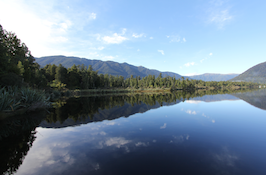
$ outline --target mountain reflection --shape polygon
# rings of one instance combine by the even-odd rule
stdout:
[[[173,93],[168,93],[166,94],[142,94],[117,96],[87,97],[74,98],[70,98],[65,101],[60,101],[56,102],[55,107],[47,117],[45,121],[40,124],[41,127],[49,127],[58,128],[62,127],[78,125],[87,123],[100,121],[107,120],[112,120],[121,117],[128,117],[134,114],[139,113],[143,113],[149,110],[158,108],[162,106],[171,105],[181,102],[182,97],[178,97]]]
[[[261,109],[266,110],[266,89],[262,89],[258,90],[244,93],[236,93],[231,95],[233,95],[238,98],[241,99],[254,106]]]
[[[71,126],[76,126],[92,122],[98,123],[94,127],[106,125],[106,128],[111,127],[115,128],[119,126],[113,121],[98,122],[98,121],[111,120],[117,119],[121,117],[127,117],[139,113],[144,113],[152,109],[159,108],[163,106],[169,106],[184,102],[190,103],[211,102],[226,100],[243,100],[256,107],[266,110],[266,90],[247,91],[239,90],[234,92],[224,91],[203,91],[185,92],[163,93],[151,94],[147,93],[143,94],[119,95],[115,96],[95,96],[63,99],[59,100],[54,104],[54,108],[50,110],[48,115],[46,111],[42,111],[34,114],[16,117],[0,121],[0,152],[1,156],[0,165],[0,173],[5,174],[14,174],[23,162],[37,136],[35,131],[37,126],[44,128],[61,128]],[[81,132],[78,138],[83,134],[91,133],[91,137],[86,137],[86,142],[91,141],[90,149],[95,147],[92,154],[97,150],[99,154],[105,149],[121,148],[122,152],[128,153],[133,152],[136,148],[141,147],[145,148],[152,145],[160,144],[159,140],[155,137],[159,134],[159,131],[153,133],[153,137],[136,140],[137,137],[127,138],[127,135],[120,135],[120,130],[116,130],[119,134],[112,136],[110,130],[98,130],[91,125],[86,132]],[[214,166],[225,167],[234,167],[235,163],[239,158],[235,153],[230,151],[228,147],[223,147],[219,150],[215,150],[205,153],[210,155],[207,161],[213,162]],[[170,134],[165,143],[174,144],[186,143],[192,138],[191,133],[187,132]],[[164,121],[155,126],[162,134],[167,131],[177,127],[173,126],[173,123]],[[182,112],[193,116],[200,115],[206,118],[213,123],[215,123],[214,118],[210,118],[205,114],[193,109],[185,109]],[[60,150],[67,149],[70,142],[64,144],[64,140],[56,139],[59,142],[55,145],[61,145]],[[97,170],[101,168],[99,162],[91,162],[91,169]],[[140,132],[145,132],[144,125],[137,124],[135,129]],[[49,131],[50,133],[59,132],[60,137],[64,134],[58,129]],[[190,153],[177,152],[185,158]],[[53,155],[60,154],[59,147],[58,150],[54,150]],[[169,152],[169,157],[172,157],[172,152],[176,151],[174,146],[173,150]],[[72,139],[71,144],[80,143]],[[83,154],[81,154],[77,159],[82,159]],[[126,167],[123,161],[117,164],[122,164]],[[162,140],[167,139],[164,134]],[[145,150],[148,154],[150,150],[146,149]],[[69,127],[63,129],[74,129]],[[149,155],[153,155],[152,150]],[[180,123],[179,127],[184,126]],[[39,143],[42,149],[43,145]],[[171,149],[171,146],[165,150]],[[139,135],[141,139],[143,135]]]
[[[51,110],[51,113],[47,116],[46,120],[41,123],[40,126],[46,128],[58,128],[77,125],[106,120],[111,120],[122,117],[128,117],[137,113],[143,113],[149,110],[159,108],[162,106],[172,105],[177,104],[185,100],[191,103],[197,103],[201,101],[207,102],[211,102],[225,100],[239,100],[239,98],[244,99],[245,95],[250,93],[253,94],[257,97],[256,100],[261,97],[262,92],[259,92],[260,95],[256,95],[259,91],[247,92],[240,90],[231,92],[227,91],[219,90],[221,91],[209,91],[179,92],[169,93],[147,94],[122,95],[112,96],[95,96],[75,98],[73,97],[65,100],[61,100],[57,101],[54,105],[55,108]],[[256,106],[258,104],[250,102],[252,104]],[[225,93],[233,93],[231,95]],[[263,98],[261,101],[263,102]]]

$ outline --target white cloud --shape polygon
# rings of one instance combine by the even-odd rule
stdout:
[[[202,116],[207,117],[203,112]]]
[[[165,122],[164,125],[159,128],[161,129],[165,129],[167,124]]]
[[[186,42],[186,40],[187,39],[183,38],[183,41]]]
[[[123,28],[122,31],[121,35],[124,35],[126,33],[127,29],[125,28]]]
[[[103,48],[105,47],[99,47],[96,49],[101,50],[105,49]]]
[[[96,13],[92,13],[89,15],[89,19],[91,19],[95,20],[96,18]]]
[[[102,39],[105,43],[110,44],[119,44],[123,42],[124,41],[129,40],[125,37],[121,36],[116,33],[115,33],[111,36],[106,36],[102,37]]]
[[[90,52],[89,55],[91,56],[95,56],[93,57],[97,56],[95,57],[101,56],[96,52]]]
[[[153,39],[153,37],[150,37],[150,39]]]
[[[136,38],[147,37],[143,34],[138,34],[134,33],[132,36],[132,37]]]
[[[31,0],[27,1],[9,0],[4,0],[0,2],[0,8],[1,24],[6,31],[11,31],[15,33],[21,41],[25,43],[31,52],[33,56],[38,57],[48,55],[73,55],[74,51],[70,51],[68,46],[73,47],[73,42],[78,43],[71,38],[71,33],[75,30],[69,30],[75,26],[75,29],[81,31],[86,24],[92,20],[96,19],[96,13],[77,11],[72,9],[70,12],[68,7],[68,10],[64,3],[50,0],[46,1],[35,1]],[[65,10],[54,10],[58,5],[62,5],[62,8],[66,8]],[[87,45],[89,43],[87,40]],[[74,39],[77,40],[77,37]]]
[[[110,56],[105,56],[101,59],[106,60],[112,60],[116,57]],[[110,125],[110,124],[109,123],[109,125]]]
[[[199,73],[187,73],[189,74],[185,74],[185,76],[189,76],[200,75]]]
[[[180,36],[176,35],[171,35],[173,36],[167,36],[167,38],[170,38],[170,42],[180,42]]]
[[[60,43],[69,41],[68,40],[68,38],[61,36],[57,37],[55,37],[51,39],[51,42]]]
[[[164,51],[162,50],[158,50],[158,52],[159,52],[163,55],[164,55]]]
[[[210,6],[207,12],[209,14],[209,18],[207,22],[216,24],[218,28],[223,28],[225,24],[226,24],[232,20],[233,18],[229,11],[230,7],[227,5],[226,5],[225,1],[217,0],[210,2]]]
[[[123,28],[121,34],[115,33],[113,35],[109,36],[103,36],[102,38],[100,34],[98,34],[96,35],[97,39],[97,40],[101,41],[101,40],[105,42],[107,44],[119,44],[129,39],[123,36],[123,34],[124,36],[127,30],[126,28]]]
[[[201,63],[209,58],[213,55],[213,53],[209,53],[209,55],[208,56],[201,60],[200,61]]]
[[[212,14],[212,16],[210,18],[210,22],[212,22],[216,23],[219,27],[223,27],[226,22],[230,21],[230,20],[234,17],[229,14],[229,10],[223,10]]]
[[[183,65],[185,65],[187,67],[195,65],[195,62],[189,62]]]

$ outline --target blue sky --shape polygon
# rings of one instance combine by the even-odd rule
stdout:
[[[58,55],[74,56],[100,60],[109,60],[121,63],[126,62],[137,66],[141,66],[162,71],[169,71],[184,75],[208,73],[241,73],[255,65],[266,61],[266,0],[255,0],[251,1],[245,0],[191,0],[187,1],[179,0],[155,0],[151,1],[129,0],[67,0],[63,1],[55,0],[0,0],[0,23],[6,30],[14,32],[24,42],[35,57]]]

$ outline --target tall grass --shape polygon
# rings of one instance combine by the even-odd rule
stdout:
[[[47,98],[44,92],[37,90],[29,88],[24,88],[20,89],[16,87],[12,87],[6,88],[4,87],[0,89],[0,111],[13,111],[19,108],[27,108],[31,107],[31,109],[36,108],[48,106],[50,105],[50,97]]]
[[[17,95],[18,88],[8,88],[8,92],[4,87],[0,89],[0,111],[9,110],[13,110],[17,109],[19,104],[20,104],[20,100],[16,98],[16,93]]]
[[[50,97],[46,98],[46,97],[45,93],[41,92],[38,90],[27,88],[22,88],[21,91],[21,102],[25,104],[30,104],[38,102],[42,102],[45,103],[49,102]]]

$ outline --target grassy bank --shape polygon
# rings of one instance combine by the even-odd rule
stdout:
[[[30,88],[24,88],[10,87],[8,88],[4,87],[0,89],[0,119],[1,119],[12,116],[23,114],[27,112],[34,111],[37,109],[46,108],[50,106],[50,96],[47,97],[47,96],[44,91],[42,91]]]
[[[108,95],[113,94],[113,95],[117,94],[121,94],[140,93],[151,93],[162,92],[181,91],[189,91],[187,92],[198,90],[227,90],[231,91],[231,90],[250,89],[257,89],[257,87],[251,87],[253,88],[247,87],[241,87],[237,86],[223,87],[225,86],[219,87],[214,87],[202,86],[198,86],[200,87],[182,89],[182,88],[158,88],[137,88],[139,89],[131,88],[121,88],[95,89],[86,89],[78,90],[80,89],[72,90],[67,90],[63,91],[63,94],[67,94],[71,96],[75,96],[92,95]]]
[[[71,95],[78,95],[95,94],[105,94],[128,93],[137,93],[154,92],[162,92],[169,91],[172,89],[168,88],[163,88],[165,89],[159,88],[150,88],[146,89],[142,88],[137,89],[131,88],[114,88],[112,89],[91,89],[75,90],[69,91]]]

